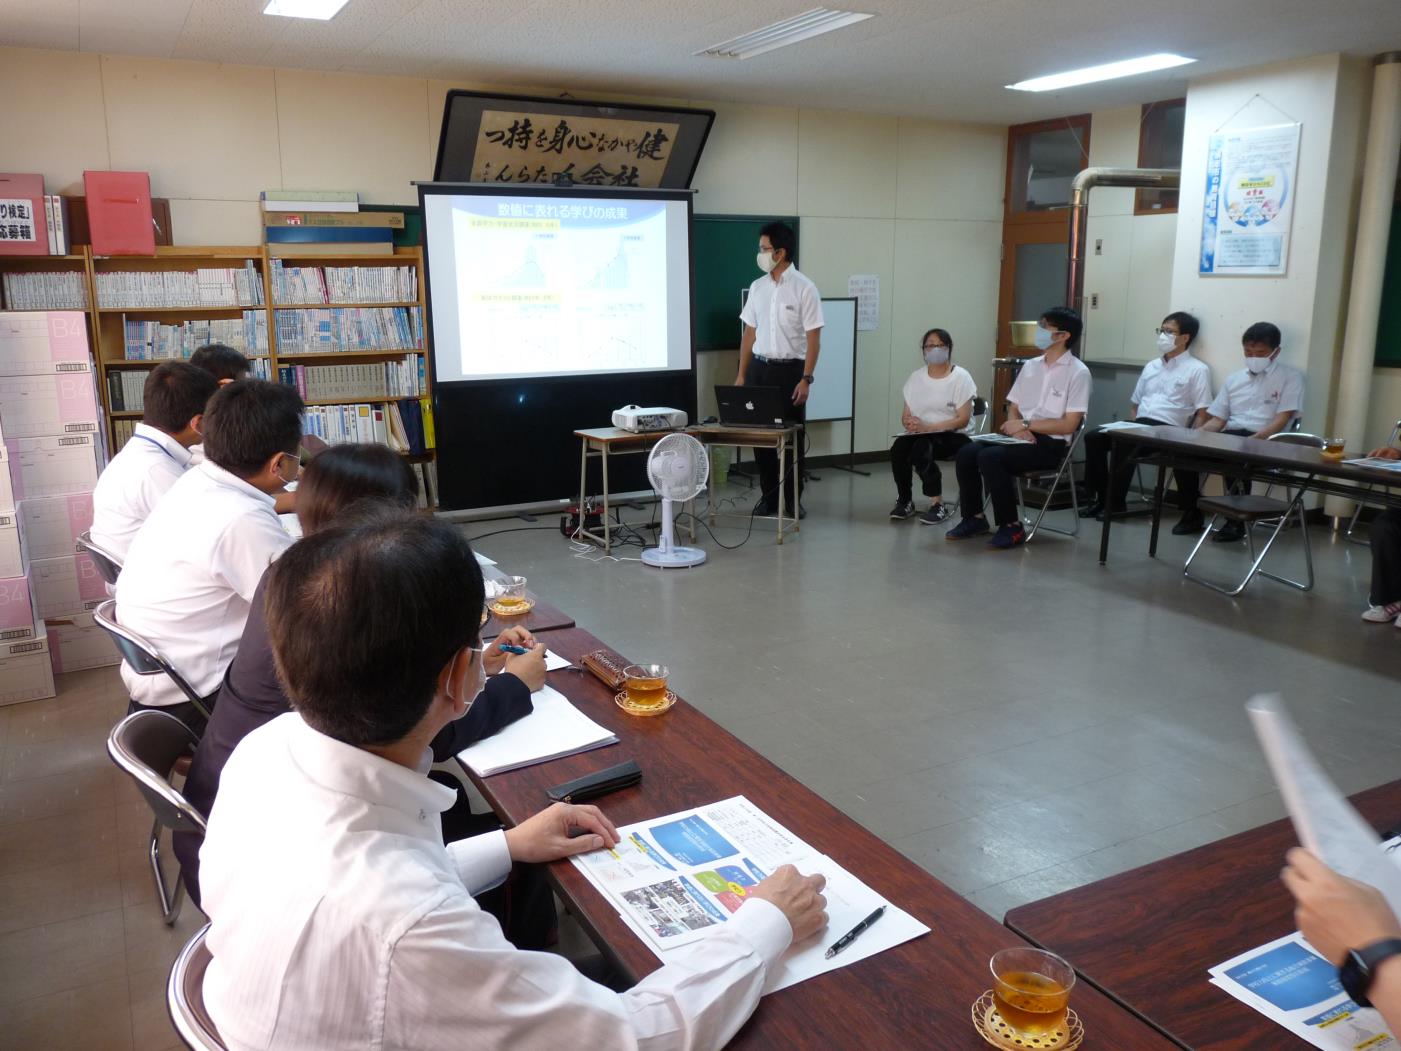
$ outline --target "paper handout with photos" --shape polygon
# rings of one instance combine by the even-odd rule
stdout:
[[[1369,885],[1381,892],[1394,912],[1401,914],[1401,872],[1383,849],[1378,835],[1347,801],[1313,757],[1278,695],[1261,695],[1251,699],[1246,707],[1302,845],[1339,874]]]

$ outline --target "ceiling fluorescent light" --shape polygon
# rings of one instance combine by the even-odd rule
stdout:
[[[1168,53],[1150,55],[1027,80],[1007,86],[1011,90],[1036,92],[1049,91],[1152,72],[1192,63],[1198,60]]]
[[[270,0],[262,12],[266,15],[271,15],[321,20],[330,20],[344,7],[348,0]]]
[[[783,47],[798,43],[873,17],[873,14],[844,11],[834,9],[816,8],[766,27],[695,52],[697,56],[706,55],[725,58],[747,59]]]

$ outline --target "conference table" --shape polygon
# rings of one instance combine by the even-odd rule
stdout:
[[[1390,492],[1387,486],[1401,486],[1401,472],[1358,466],[1326,458],[1314,447],[1187,428],[1145,425],[1134,427],[1117,427],[1107,432],[1110,438],[1109,477],[1114,477],[1122,456],[1140,455],[1158,468],[1152,504],[1153,515],[1149,543],[1149,557],[1156,557],[1167,470],[1171,468],[1208,473],[1227,473],[1253,481],[1263,481],[1296,490],[1301,487],[1314,492],[1390,507],[1401,507],[1401,491]],[[1113,514],[1103,515],[1098,563],[1106,565]],[[1362,454],[1353,453],[1346,458],[1356,458]]]
[[[573,627],[576,623],[571,616],[558,608],[542,600],[531,591],[527,590],[524,594],[535,603],[527,613],[502,617],[492,612],[480,630],[483,639],[493,638],[509,627],[521,626],[533,634],[544,631]]]
[[[1010,911],[1004,919],[1007,927],[1030,942],[1061,955],[1073,965],[1083,982],[1105,993],[1182,1046],[1207,1051],[1301,1051],[1312,1046],[1208,982],[1209,968],[1294,931],[1293,900],[1279,880],[1285,852],[1299,842],[1290,823],[1284,819]],[[1401,784],[1398,780],[1352,796],[1353,806],[1384,835],[1401,823]]]
[[[971,1005],[991,985],[987,961],[998,950],[1025,942],[682,700],[661,717],[630,717],[615,705],[613,691],[578,665],[581,655],[607,646],[578,627],[545,631],[540,640],[575,666],[549,673],[549,683],[582,711],[617,735],[620,744],[489,777],[467,774],[503,822],[513,826],[547,805],[546,788],[635,758],[644,772],[641,784],[597,801],[615,823],[622,825],[741,795],[930,927],[932,932],[882,953],[767,996],[730,1046],[755,1049],[835,1049],[936,1048],[947,1051],[988,1047],[971,1025]],[[550,882],[594,942],[634,982],[660,966],[660,962],[611,905],[569,861],[549,865]],[[1085,1048],[1152,1050],[1174,1046],[1153,1029],[1094,988],[1077,989],[1071,1001],[1086,1030]],[[630,658],[665,659],[649,652]]]

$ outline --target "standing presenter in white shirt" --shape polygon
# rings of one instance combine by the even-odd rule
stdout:
[[[774,221],[761,230],[757,263],[766,274],[752,283],[740,317],[744,325],[736,385],[780,387],[789,397],[785,419],[802,424],[820,350],[820,336],[824,322],[819,293],[814,283],[796,269],[796,235],[788,225]],[[772,516],[778,509],[778,473],[777,452],[770,449],[754,450],[760,473],[761,496],[754,513]],[[802,514],[800,499],[805,460],[806,435],[798,433],[795,469],[785,475],[786,506],[790,513]]]
[[[298,477],[301,400],[293,388],[257,380],[241,380],[223,387],[209,400],[204,419],[205,462],[187,472],[171,488],[135,536],[116,586],[117,620],[152,643],[201,698],[212,700],[239,646],[252,597],[268,565],[292,543],[274,511],[274,495]],[[160,707],[202,733],[205,719],[166,675],[138,676],[123,663],[122,672],[134,709]]]
[[[130,439],[112,459],[99,478],[93,494],[93,518],[91,533],[94,542],[124,562],[135,535],[159,501],[191,465],[191,447],[199,443],[205,405],[218,388],[217,381],[208,373],[185,362],[163,362],[150,372],[143,386],[143,416]]]
[[[225,765],[201,854],[203,906],[212,920],[203,998],[225,1044],[232,1049],[319,1051],[342,1049],[517,1051],[536,1048],[708,1050],[725,1046],[756,1007],[768,970],[792,942],[814,936],[826,923],[823,880],[784,866],[754,888],[729,920],[623,994],[588,980],[559,954],[516,950],[472,895],[501,882],[514,862],[546,862],[617,844],[617,829],[596,807],[556,804],[512,828],[443,845],[439,820],[456,793],[426,777],[434,735],[465,713],[482,686],[481,614],[485,597],[481,572],[466,540],[451,524],[403,511],[387,510],[353,523],[316,532],[291,548],[270,570],[265,609],[274,660],[295,709],[248,734]]]

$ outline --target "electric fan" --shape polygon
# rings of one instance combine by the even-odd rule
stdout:
[[[662,497],[662,520],[659,547],[645,549],[641,556],[644,564],[661,568],[691,567],[706,561],[706,553],[699,548],[680,546],[675,543],[674,512],[675,504],[691,499],[705,487],[709,471],[709,463],[702,443],[690,435],[675,433],[663,437],[651,450],[647,463],[648,478],[656,492]]]

